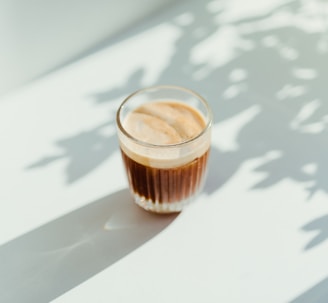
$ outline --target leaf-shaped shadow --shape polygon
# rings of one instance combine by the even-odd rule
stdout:
[[[116,136],[103,134],[100,130],[106,125],[101,125],[100,127],[79,133],[74,136],[60,140],[55,143],[62,151],[62,152],[56,155],[47,156],[27,166],[27,169],[31,169],[46,166],[60,159],[68,159],[69,161],[66,168],[66,178],[68,184],[74,183],[74,182],[83,177],[103,163],[115,150],[118,145]]]
[[[303,226],[302,230],[309,232],[311,232],[316,231],[317,233],[312,239],[305,247],[306,250],[313,248],[318,245],[327,240],[328,238],[328,215],[324,215],[324,216],[318,218]]]

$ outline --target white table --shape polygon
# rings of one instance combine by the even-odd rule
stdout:
[[[194,0],[178,3],[109,41],[106,47],[86,57],[2,97],[0,106],[0,302],[194,302],[322,303],[328,301],[328,270],[327,266],[328,240],[328,107],[327,103],[328,53],[328,5],[317,1],[211,1]],[[215,117],[209,175],[203,194],[181,214],[162,217],[146,213],[131,202],[118,148],[114,122],[116,108],[126,95],[141,87],[167,83],[186,86],[201,93],[211,104]]]

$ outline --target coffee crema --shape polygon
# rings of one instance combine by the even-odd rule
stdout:
[[[123,127],[130,136],[139,141],[138,143],[128,140],[121,140],[121,151],[129,182],[132,188],[133,194],[137,196],[141,204],[149,203],[164,204],[182,203],[197,193],[202,186],[206,171],[210,142],[210,134],[205,136],[198,141],[186,146],[179,147],[179,144],[185,142],[189,144],[191,139],[196,138],[206,127],[206,123],[202,114],[196,109],[182,102],[164,101],[157,101],[139,106],[127,115],[123,122]],[[139,142],[151,145],[139,147]],[[142,205],[146,210],[148,205]],[[156,149],[157,145],[161,149]]]
[[[180,102],[166,101],[156,101],[158,102],[148,103],[143,105],[130,112],[123,121],[123,127],[130,136],[142,143],[150,144],[151,146],[147,147],[140,145],[139,142],[132,141],[126,138],[121,138],[121,148],[129,157],[137,162],[151,167],[162,168],[169,168],[185,164],[204,154],[209,149],[210,141],[210,135],[206,136],[195,145],[187,147],[178,147],[170,148],[176,144],[180,144],[196,137],[203,131],[206,126],[205,119],[199,111],[190,106]]]
[[[141,106],[136,109],[127,116],[124,122],[124,127],[129,134],[138,140],[152,144],[161,145],[175,144],[183,142],[197,136],[205,127],[205,121],[201,114],[193,108],[183,103],[166,101],[166,102],[157,101],[159,102],[150,103]]]

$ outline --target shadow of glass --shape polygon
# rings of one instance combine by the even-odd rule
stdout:
[[[52,300],[83,282],[94,275],[105,269],[143,244],[158,234],[175,219],[178,215],[160,216],[145,212],[133,203],[129,191],[125,189],[100,199],[67,214],[5,244],[0,247],[0,302],[20,302],[48,302]]]

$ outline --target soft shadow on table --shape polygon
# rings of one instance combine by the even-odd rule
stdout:
[[[328,301],[328,277],[315,285],[305,292],[303,293],[293,300],[288,303],[327,303]]]
[[[104,197],[42,226],[5,244],[0,247],[0,302],[9,302],[14,303],[23,302],[44,303],[54,299],[100,272],[136,249],[159,233],[175,219],[177,215],[160,216],[148,213],[134,204],[127,189]]]

